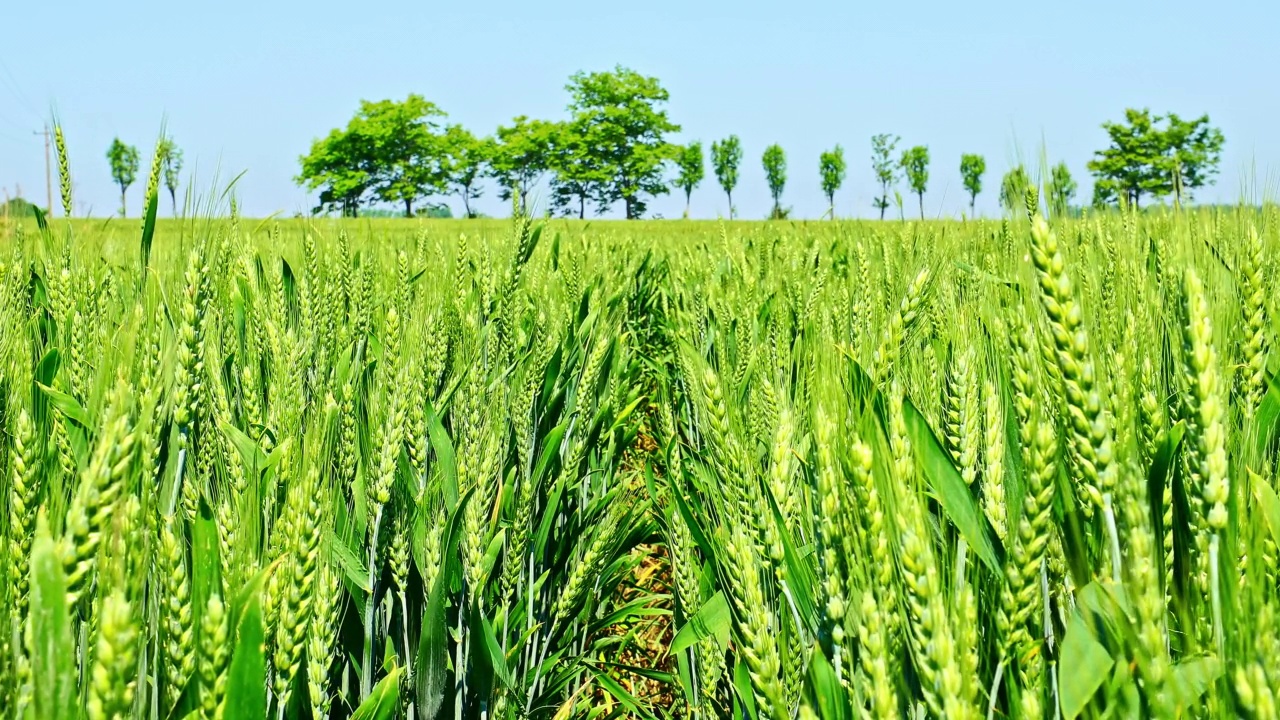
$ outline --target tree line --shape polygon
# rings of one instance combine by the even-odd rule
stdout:
[[[519,116],[487,136],[478,136],[460,124],[449,123],[443,109],[416,93],[402,100],[363,101],[350,123],[313,142],[294,181],[319,196],[313,213],[338,212],[347,217],[376,205],[400,207],[404,215],[437,214],[442,208],[431,200],[455,195],[469,218],[476,214],[473,203],[484,195],[486,178],[496,183],[500,199],[511,202],[516,213],[528,214],[530,191],[548,180],[550,213],[585,218],[589,208],[600,214],[622,203],[626,219],[643,217],[652,199],[677,189],[684,194],[687,218],[693,192],[706,181],[707,163],[735,218],[733,196],[741,178],[744,152],[736,134],[710,143],[708,158],[699,140],[681,146],[667,139],[682,129],[667,114],[668,93],[657,79],[620,66],[608,71],[575,74],[568,81],[567,119],[552,121]],[[1225,138],[1206,115],[1188,121],[1174,113],[1155,115],[1148,110],[1127,109],[1124,121],[1102,123],[1110,141],[1086,166],[1095,179],[1092,204],[1140,207],[1146,199],[1184,201],[1215,179]],[[930,181],[931,156],[927,144],[900,148],[901,138],[885,132],[871,137],[871,165],[878,191],[872,202],[882,220],[893,206],[904,219],[907,211],[900,184],[915,197],[920,218],[925,218],[924,197]],[[785,150],[775,143],[764,150],[760,160],[772,202],[769,218],[785,219],[791,211],[782,203],[789,172]],[[121,214],[126,210],[127,192],[138,176],[139,150],[116,138],[107,152],[113,181],[121,191]],[[835,195],[845,183],[848,167],[842,145],[819,155],[818,172],[829,215],[834,218]],[[1064,213],[1074,203],[1078,185],[1062,161],[1051,168],[1042,183],[1051,212]],[[1033,179],[1021,164],[1001,177],[998,200],[1005,209],[1018,209]],[[959,171],[973,215],[988,166],[982,155],[962,154]],[[168,137],[161,144],[163,180],[175,209],[183,154]]]
[[[477,136],[459,124],[449,124],[444,110],[417,94],[400,101],[363,102],[349,124],[314,142],[295,181],[320,196],[315,213],[336,211],[349,216],[376,202],[399,206],[408,217],[418,204],[449,194],[460,199],[467,216],[474,216],[473,202],[484,193],[483,178],[495,180],[500,198],[512,202],[516,212],[527,213],[530,190],[548,178],[552,213],[585,218],[589,207],[602,213],[622,202],[627,219],[642,217],[651,199],[674,190],[683,192],[687,218],[693,192],[706,180],[706,160],[735,217],[733,194],[739,183],[744,158],[741,140],[735,135],[710,143],[708,159],[699,140],[680,146],[667,139],[680,130],[665,111],[669,96],[658,80],[619,66],[610,71],[574,74],[568,82],[568,119],[556,121],[518,117],[489,136]],[[1172,113],[1155,117],[1147,110],[1127,110],[1125,122],[1103,124],[1112,142],[1087,165],[1096,178],[1093,203],[1139,205],[1144,197],[1174,196],[1178,202],[1214,179],[1224,138],[1205,116],[1187,121]],[[871,165],[880,191],[872,202],[882,218],[895,205],[903,218],[906,213],[899,183],[905,182],[924,218],[924,197],[929,184],[931,156],[926,144],[899,149],[900,137],[880,133],[872,138]],[[786,152],[775,143],[764,150],[761,163],[772,201],[769,218],[786,218],[790,211],[782,204],[788,170]],[[844,149],[839,145],[819,155],[818,170],[830,217],[834,217],[834,200],[848,173]],[[1043,182],[1052,211],[1066,212],[1079,188],[1064,163],[1057,163]],[[978,154],[963,154],[959,167],[972,214],[986,174],[986,160]],[[1020,206],[1032,179],[1024,167],[1016,166],[1000,180],[1000,204],[1011,209]]]

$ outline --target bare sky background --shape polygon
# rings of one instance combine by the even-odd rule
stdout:
[[[1280,100],[1272,77],[1280,52],[1272,36],[1280,18],[1280,6],[1263,2],[1065,3],[908,1],[875,3],[656,0],[648,3],[544,2],[433,3],[406,0],[184,3],[148,1],[109,2],[17,3],[6,9],[0,52],[0,185],[43,204],[45,163],[40,130],[55,108],[68,134],[79,214],[109,215],[118,205],[104,152],[115,135],[140,147],[145,167],[162,120],[186,155],[186,167],[202,195],[245,170],[237,194],[247,215],[306,212],[316,203],[292,181],[312,140],[349,120],[361,99],[399,98],[419,92],[480,135],[518,115],[562,119],[570,74],[624,65],[659,78],[670,92],[669,116],[684,129],[674,139],[711,141],[736,132],[745,149],[741,184],[735,195],[741,217],[765,217],[770,205],[759,155],[770,142],[783,145],[790,170],[784,201],[799,217],[818,217],[826,210],[818,178],[818,154],[840,143],[851,169],[836,202],[839,215],[874,216],[869,136],[880,131],[899,134],[903,145],[928,144],[932,157],[926,214],[955,217],[968,206],[957,169],[962,152],[985,154],[989,166],[978,212],[995,215],[999,178],[1012,164],[1066,161],[1081,186],[1078,201],[1088,202],[1092,186],[1084,164],[1106,141],[1101,122],[1120,119],[1126,106],[1191,116],[1207,113],[1227,137],[1220,178],[1197,199],[1216,203],[1259,198],[1272,186],[1280,155]],[[711,172],[693,197],[693,216],[714,218],[728,211]],[[678,218],[684,198],[676,192],[651,204],[651,213]],[[508,208],[490,188],[478,205],[485,214],[506,214]],[[136,214],[145,178],[129,194]]]

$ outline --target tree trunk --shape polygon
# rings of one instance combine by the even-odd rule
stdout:
[[[172,188],[170,188],[171,199],[173,216],[177,218],[176,203],[176,191]]]
[[[882,196],[879,203],[880,217],[879,216],[880,221],[883,221],[887,207],[887,198],[884,196]]]
[[[413,217],[412,208],[412,199],[404,199],[405,207],[405,213],[404,217],[409,218]]]
[[[472,218],[472,213],[469,204],[469,190],[464,190],[462,197],[464,204],[464,209],[465,215],[468,219]]]
[[[975,213],[976,195],[971,195],[970,212],[970,216],[971,220],[974,217]]]
[[[835,220],[834,205],[834,193],[828,194],[829,208],[829,220]]]
[[[528,188],[522,188],[519,192],[519,209],[522,216],[527,216],[529,215],[527,202]]]
[[[579,195],[580,204],[579,219],[581,220],[585,219],[585,195]]]
[[[1180,208],[1182,203],[1182,180],[1180,160],[1175,152],[1175,164],[1173,170],[1172,182],[1175,195],[1175,207]]]
[[[734,209],[732,201],[732,195],[731,191],[726,191],[727,193],[729,208],[729,219],[732,220],[734,216]]]
[[[126,192],[127,186],[122,185],[121,188],[121,210],[120,210],[122,218],[127,216],[126,199]]]
[[[632,210],[633,202],[632,198],[628,197],[624,197],[624,205],[625,219],[630,220],[634,219]]]
[[[918,193],[920,214],[921,222],[925,219],[923,207],[923,192]]]
[[[687,219],[689,218],[691,203],[691,190],[686,189],[686,208],[684,214],[684,218]]]

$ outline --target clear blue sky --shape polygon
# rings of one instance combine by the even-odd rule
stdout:
[[[837,143],[844,145],[851,172],[836,201],[839,214],[873,215],[869,137],[875,132],[896,132],[906,145],[927,144],[933,156],[926,213],[957,216],[966,203],[957,168],[962,152],[985,154],[989,168],[978,210],[995,215],[998,178],[1019,156],[1038,166],[1042,148],[1051,162],[1066,160],[1087,202],[1091,187],[1084,164],[1106,139],[1098,125],[1132,106],[1191,116],[1207,112],[1227,137],[1219,183],[1200,199],[1229,201],[1273,186],[1280,159],[1280,95],[1275,91],[1280,7],[1269,2],[1149,3],[1086,0],[1068,3],[907,1],[874,3],[655,0],[646,4],[564,0],[431,3],[400,0],[285,2],[233,0],[217,2],[8,2],[0,34],[0,186],[43,200],[43,144],[33,133],[56,107],[69,137],[79,214],[109,215],[117,203],[104,154],[116,134],[143,149],[144,165],[164,117],[202,191],[245,170],[238,192],[247,215],[291,214],[315,203],[291,181],[312,140],[348,120],[361,100],[423,94],[469,128],[484,134],[518,114],[554,119],[563,117],[570,74],[622,64],[659,78],[670,92],[669,116],[684,129],[675,139],[710,141],[736,132],[745,143],[743,178],[735,199],[743,217],[762,217],[770,204],[759,157],[765,145],[779,142],[788,153],[789,179],[784,199],[802,217],[817,217],[826,209],[818,184],[817,155]],[[715,217],[728,211],[723,195],[710,177],[693,197],[694,217]],[[652,212],[678,218],[684,200],[673,194],[651,204]],[[483,212],[504,215],[507,209],[491,190],[479,204]],[[145,179],[129,192],[135,214]]]

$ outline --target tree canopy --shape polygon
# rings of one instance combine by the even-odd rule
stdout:
[[[679,175],[676,181],[676,186],[683,190],[686,196],[686,207],[684,215],[688,218],[692,191],[702,182],[705,172],[704,160],[701,142],[695,141],[680,149],[676,161],[679,171]]]
[[[929,154],[927,146],[915,146],[904,151],[901,157],[900,164],[911,188],[918,196],[920,215],[924,220],[923,195],[926,190],[929,177],[928,169],[929,161]]]
[[[41,212],[45,212],[45,210],[21,197],[14,197],[0,204],[0,217],[21,218],[31,216],[37,209]]]
[[[482,187],[479,183],[493,154],[493,141],[489,138],[478,138],[461,125],[454,124],[447,127],[442,139],[446,156],[446,180],[451,191],[459,196],[463,202],[465,217],[474,217],[474,212],[471,207],[471,201],[482,196]]]
[[[889,191],[898,181],[899,166],[892,157],[900,138],[889,134],[877,134],[872,137],[872,163],[873,171],[881,188],[881,194],[874,199],[873,204],[880,212],[880,219],[883,220],[885,212],[890,206]]]
[[[176,192],[180,183],[180,175],[183,165],[183,154],[172,138],[166,136],[160,142],[158,149],[161,158],[162,178],[163,184],[171,196],[171,204],[176,217]]]
[[[113,182],[120,187],[121,197],[120,213],[123,218],[126,214],[126,196],[127,190],[136,180],[140,162],[140,155],[138,149],[134,146],[126,144],[116,137],[109,147],[107,153]]]
[[[762,162],[773,203],[770,218],[775,219],[785,218],[785,214],[781,207],[781,198],[786,182],[786,164],[785,153],[780,145],[774,144],[766,148],[762,157]]]
[[[834,203],[834,196],[843,183],[846,175],[847,167],[842,146],[838,145],[831,150],[820,153],[819,166],[821,185],[823,192],[827,199],[829,212],[833,220],[835,216]]]
[[[550,167],[554,173],[551,187],[553,208],[560,214],[571,214],[575,205],[579,219],[585,218],[587,201],[594,196],[595,190],[609,180],[607,169],[599,162],[592,150],[589,124],[581,118],[558,125],[554,136],[550,161]]]
[[[740,139],[735,135],[731,135],[723,141],[713,142],[711,146],[712,165],[718,182],[726,194],[729,205],[729,217],[733,219],[734,211],[732,199],[732,194],[737,185],[739,178],[739,168],[743,155]]]
[[[518,198],[518,210],[523,214],[528,214],[528,196],[531,190],[552,167],[555,142],[562,128],[558,123],[530,118],[522,115],[515,118],[510,125],[498,127],[489,162],[489,175],[498,182],[500,198],[510,201],[514,197]]]
[[[571,99],[568,109],[571,117],[567,130],[580,136],[572,146],[590,154],[594,171],[589,181],[591,197],[602,210],[620,201],[624,203],[626,218],[640,218],[646,210],[646,197],[666,194],[670,188],[663,178],[664,165],[675,159],[675,147],[666,140],[667,133],[679,132],[680,127],[669,119],[665,107],[670,95],[655,78],[645,76],[619,65],[612,71],[574,74],[567,86]]]
[[[1000,196],[1000,204],[1007,212],[1016,213],[1025,207],[1026,190],[1031,186],[1031,179],[1022,165],[1017,165],[1006,172],[1001,181]]]
[[[982,178],[986,170],[985,160],[981,155],[971,154],[964,154],[961,159],[960,168],[963,184],[970,197],[970,215],[973,215],[976,203],[976,196],[981,192],[982,184]]]
[[[435,105],[415,93],[402,100],[362,101],[360,109],[345,129],[335,129],[325,138],[314,142],[309,154],[301,158],[302,169],[297,181],[311,190],[321,190],[319,211],[339,209],[346,215],[354,215],[360,205],[372,199],[403,206],[405,217],[412,216],[415,202],[447,191],[450,168],[448,144],[437,121],[447,115]]]
[[[1119,202],[1140,207],[1144,195],[1158,199],[1173,195],[1177,202],[1213,181],[1218,171],[1224,137],[1220,130],[1211,126],[1207,115],[1185,121],[1178,114],[1153,115],[1149,109],[1126,109],[1124,122],[1106,122],[1102,126],[1111,141],[1108,147],[1095,153],[1087,168],[1095,177],[1094,204],[1099,206]]]
[[[1077,191],[1077,184],[1071,175],[1065,162],[1060,162],[1052,168],[1047,189],[1049,208],[1052,216],[1057,217],[1066,215]]]

